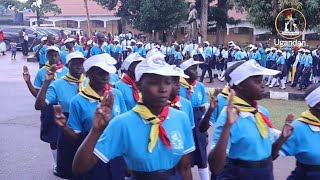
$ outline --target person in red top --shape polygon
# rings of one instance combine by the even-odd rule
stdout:
[[[4,56],[5,55],[6,47],[6,45],[4,41],[4,35],[3,31],[0,30],[0,54],[1,52]]]

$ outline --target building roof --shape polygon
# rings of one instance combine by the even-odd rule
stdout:
[[[56,16],[86,16],[86,11],[84,5],[84,1],[82,0],[56,0],[54,3],[55,5],[56,3],[61,10],[61,14],[57,14]],[[106,9],[105,9],[100,5],[97,4],[97,2],[90,0],[88,0],[88,7],[90,16],[114,16],[116,12],[117,11],[110,11]],[[36,16],[36,14],[32,12],[31,13],[27,13],[26,16]],[[48,13],[47,12],[45,16],[54,16],[54,13],[52,12]]]

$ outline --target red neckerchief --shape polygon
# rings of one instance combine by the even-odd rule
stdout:
[[[159,123],[159,134],[160,138],[167,147],[171,150],[172,148],[170,141],[166,132],[162,125],[163,121],[168,117],[169,111],[169,107],[167,106],[165,106],[162,110],[158,117],[159,117],[160,122]]]
[[[56,70],[62,69],[64,66],[60,61],[58,61]]]
[[[105,87],[105,91],[110,91],[112,89],[110,85],[108,84],[106,84]]]
[[[120,80],[128,85],[132,86],[133,90],[133,95],[136,102],[138,102],[140,98],[139,95],[138,89],[136,84],[131,78],[128,74],[125,74],[123,78]]]
[[[172,101],[168,100],[168,105],[178,110],[180,110],[180,107],[177,103],[181,102],[180,101],[180,96],[177,95]]]
[[[262,117],[264,121],[268,126],[268,127],[273,128],[273,125],[269,118],[269,117],[262,113],[261,112],[257,112],[257,113],[261,113],[260,114]],[[257,102],[255,100],[253,105],[258,111],[259,106]]]

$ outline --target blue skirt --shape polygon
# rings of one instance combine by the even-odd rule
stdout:
[[[292,171],[290,176],[286,179],[289,180],[319,180],[320,178],[320,171],[307,171],[300,167],[296,167],[294,171]]]
[[[232,164],[232,162],[227,160],[223,170],[216,178],[218,180],[274,180],[273,171],[273,165],[271,161],[265,168],[248,168],[236,166]]]
[[[118,53],[113,53],[112,56],[116,61],[117,59],[117,64],[116,62],[115,66],[117,69],[118,71],[121,67],[121,63],[122,64],[120,57],[120,54]]]
[[[47,105],[45,109],[41,110],[40,121],[41,121],[40,132],[40,139],[45,142],[52,144],[57,144],[58,138],[58,126],[55,124],[54,119],[53,105]]]
[[[202,167],[207,167],[207,148],[206,150],[207,144],[207,132],[203,133],[201,133],[199,128],[201,119],[204,113],[199,109],[201,108],[194,108],[194,113],[195,127],[193,130],[193,135],[196,148],[197,149],[193,152],[192,153],[191,160],[191,164],[192,166],[196,165]]]

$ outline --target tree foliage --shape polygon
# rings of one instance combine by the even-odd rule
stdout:
[[[249,21],[256,26],[266,28],[270,30],[270,31],[274,33],[276,32],[274,23],[277,15],[281,10],[288,8],[295,8],[301,11],[305,15],[307,23],[307,29],[311,30],[312,29],[317,29],[320,23],[320,0],[249,0],[251,1],[245,0],[233,0],[239,10],[243,11],[247,11]]]
[[[117,15],[131,23],[134,27],[142,31],[146,32],[150,32],[153,30],[158,31],[162,31],[177,25],[184,19],[187,17],[187,3],[183,0],[168,0],[164,1],[158,0],[94,0],[96,1],[105,8],[112,10],[117,9]]]

